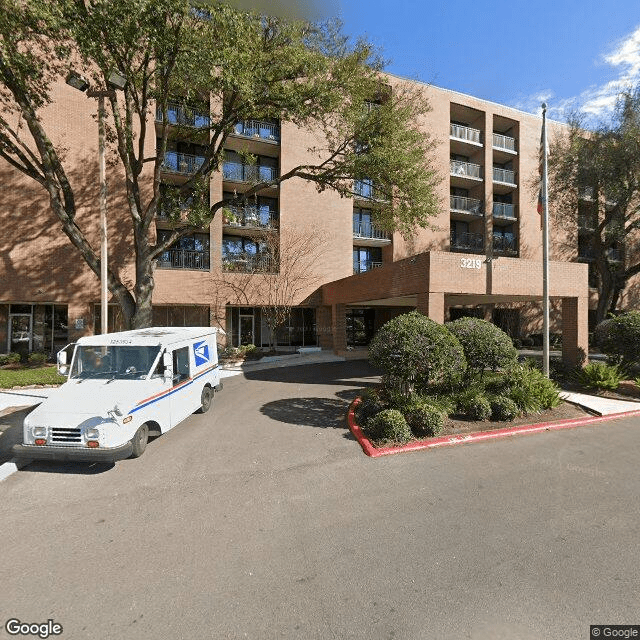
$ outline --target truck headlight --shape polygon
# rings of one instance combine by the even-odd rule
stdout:
[[[47,428],[43,426],[34,426],[32,429],[32,433],[35,439],[36,438],[43,438],[47,436]]]
[[[96,428],[90,428],[92,429],[87,429],[85,432],[85,438],[88,440],[98,440],[99,438],[99,430]]]

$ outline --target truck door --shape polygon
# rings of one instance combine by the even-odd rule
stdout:
[[[174,392],[170,395],[171,417],[171,425],[174,426],[183,420],[194,411],[193,404],[194,385],[189,383],[191,376],[191,369],[189,347],[184,347],[173,350],[173,382]]]

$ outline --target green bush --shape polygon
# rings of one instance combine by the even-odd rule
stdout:
[[[457,337],[462,346],[467,363],[469,373],[481,374],[487,369],[494,371],[511,366],[517,362],[517,352],[510,337],[503,331],[493,324],[482,319],[471,317],[464,317],[446,324],[453,335]]]
[[[28,355],[28,360],[29,364],[36,365],[40,366],[46,363],[47,359],[47,354],[39,352],[34,352]]]
[[[411,430],[401,412],[395,409],[385,409],[370,419],[368,422],[365,433],[370,437],[376,440],[385,440],[404,443],[410,440],[412,436]]]
[[[640,388],[640,377],[636,377],[638,378],[635,378],[634,383],[635,381],[636,386]]]
[[[498,396],[491,400],[491,419],[497,421],[510,421],[521,415],[518,406],[510,397]]]
[[[576,372],[576,381],[589,388],[605,390],[616,390],[621,382],[623,375],[618,365],[612,365],[600,362],[592,362]]]
[[[640,312],[633,311],[605,320],[597,326],[594,335],[596,341],[601,350],[605,353],[613,364],[622,364],[629,367],[640,361]]]
[[[386,408],[385,404],[374,389],[368,388],[361,393],[361,402],[355,407],[355,414],[356,420],[359,426],[364,429],[368,425],[369,420]]]
[[[419,401],[407,406],[404,416],[413,434],[419,437],[430,437],[438,435],[443,430],[445,419],[445,415],[442,410],[435,406]]]
[[[369,356],[370,363],[384,371],[386,384],[392,383],[406,395],[410,395],[415,385],[424,387],[430,382],[452,377],[466,369],[466,363],[462,347],[457,339],[443,326],[414,311],[399,316],[386,323],[377,333],[370,345]]]
[[[20,362],[21,358],[19,353],[12,352],[7,354],[0,354],[0,366],[11,364],[16,364]]]
[[[526,363],[513,367],[507,374],[511,388],[507,395],[515,402],[521,412],[525,413],[533,413],[558,406],[562,401],[559,395],[559,388],[553,381],[549,379],[538,369]]]
[[[467,401],[464,407],[464,413],[469,419],[480,421],[488,420],[491,416],[492,412],[491,406],[489,400],[483,394],[477,394]]]

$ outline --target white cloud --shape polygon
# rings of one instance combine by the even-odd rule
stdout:
[[[558,120],[564,120],[574,109],[579,109],[594,121],[611,113],[615,105],[617,97],[621,92],[631,87],[640,81],[640,25],[634,31],[614,45],[611,52],[602,56],[603,62],[611,67],[616,76],[601,85],[595,85],[588,88],[577,96],[561,98],[557,97],[553,91],[543,91],[516,101],[513,106],[522,110],[537,113],[541,113],[540,105],[542,101],[549,101],[552,105],[548,111],[549,117]]]

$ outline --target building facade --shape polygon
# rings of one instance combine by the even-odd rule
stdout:
[[[393,316],[416,308],[439,322],[475,314],[495,322],[517,339],[541,333],[542,235],[533,182],[538,166],[541,118],[514,109],[436,87],[426,86],[432,109],[420,126],[437,142],[434,161],[442,172],[438,195],[441,206],[429,229],[419,229],[411,239],[387,234],[375,225],[376,187],[366,180],[355,183],[356,198],[344,198],[329,190],[319,193],[314,185],[296,177],[257,194],[245,208],[227,207],[207,228],[184,238],[160,256],[155,268],[154,325],[218,325],[226,330],[228,344],[276,345],[282,349],[316,346],[347,354],[367,345],[377,328]],[[49,208],[47,193],[6,164],[2,164],[0,218],[3,227],[0,269],[0,351],[43,351],[52,353],[77,337],[100,330],[99,282],[72,247]],[[242,193],[258,178],[270,179],[312,158],[310,150],[317,142],[316,134],[286,122],[253,120],[238,123],[228,143],[222,169],[210,177],[211,202]],[[66,146],[71,179],[79,196],[78,220],[98,248],[97,130],[93,119],[96,104],[62,83],[42,116],[56,143]],[[590,297],[587,256],[580,256],[579,230],[552,226],[551,265],[552,331],[562,334],[565,359],[576,363],[581,350],[586,351]],[[209,121],[209,104],[195,105],[187,109],[177,103],[170,108],[167,123],[156,113],[157,136],[165,124],[171,128],[162,178],[167,186],[186,180],[202,162]],[[109,260],[125,276],[133,277],[131,233],[115,164],[109,171]],[[302,278],[293,261],[290,271],[297,284],[289,299],[292,309],[288,320],[273,333],[267,310],[274,300],[271,282],[284,277],[287,247],[299,246],[303,237],[318,238],[306,245],[305,264],[313,263],[313,270]],[[160,207],[154,231],[160,239],[172,226]],[[110,304],[109,330],[120,328],[118,305]],[[271,244],[281,246],[280,258],[274,262]],[[243,163],[246,152],[258,158],[255,164]],[[406,80],[387,75],[391,87]],[[563,126],[551,122],[550,135]],[[149,140],[148,156],[154,156],[153,140]]]

